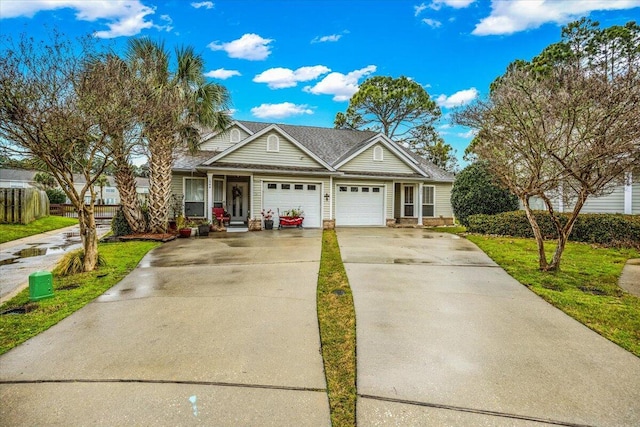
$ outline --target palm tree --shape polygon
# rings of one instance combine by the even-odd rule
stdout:
[[[108,185],[109,183],[108,177],[106,175],[102,174],[103,175],[99,175],[95,180],[93,184],[99,186],[100,192],[99,204],[105,204],[103,195],[104,187]]]
[[[175,52],[177,64],[176,69],[172,71],[169,67],[170,57],[162,42],[155,42],[146,38],[130,39],[127,55],[128,61],[133,74],[141,83],[139,109],[137,114],[147,146],[150,185],[149,196],[149,227],[151,232],[162,232],[166,231],[171,190],[171,169],[176,151],[179,147],[196,151],[200,142],[200,127],[208,127],[214,130],[222,130],[231,122],[228,114],[229,94],[223,86],[207,82],[204,76],[204,62],[201,56],[195,53],[192,47],[177,48]]]

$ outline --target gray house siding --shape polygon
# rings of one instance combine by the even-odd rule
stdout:
[[[430,183],[425,185],[435,185],[435,216],[438,217],[450,218],[453,217],[453,213],[450,201],[451,197],[451,191],[453,184],[451,183]]]
[[[416,172],[389,150],[381,144],[375,144],[339,168],[340,171],[356,172],[365,171],[369,172],[392,173],[408,174]],[[383,151],[383,161],[377,161],[373,160],[373,151],[376,146],[381,146]]]

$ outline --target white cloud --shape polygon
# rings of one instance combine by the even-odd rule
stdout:
[[[428,25],[432,28],[437,28],[441,26],[443,24],[439,21],[427,18],[423,18],[425,19],[422,19],[422,22]]]
[[[191,6],[197,9],[201,8],[203,7],[207,9],[211,9],[214,7],[214,3],[210,1],[205,1],[201,2],[194,2],[190,3]]]
[[[162,15],[161,14],[160,19],[166,23],[165,25],[154,25],[152,26],[160,31],[164,31],[169,32],[175,27],[172,26],[173,22],[172,18],[168,15]]]
[[[342,36],[341,34],[331,34],[333,35],[319,36],[315,37],[311,42],[312,43],[333,42],[335,42],[339,41]]]
[[[546,23],[552,22],[559,24],[563,24],[597,10],[615,10],[628,9],[640,6],[640,0],[595,0],[583,1],[523,0],[499,1],[493,0],[491,15],[483,19],[477,24],[472,34],[481,36],[486,35],[512,34],[516,32],[537,28]]]
[[[479,93],[476,88],[472,87],[472,88],[464,90],[459,91],[448,97],[442,93],[436,100],[437,104],[442,107],[448,108],[452,108],[467,105],[478,97]]]
[[[331,71],[328,67],[320,65],[308,66],[299,68],[295,71],[287,68],[271,68],[255,76],[253,81],[259,83],[266,83],[270,89],[278,89],[291,87],[295,87],[297,83],[317,79],[318,77]]]
[[[252,108],[251,112],[255,117],[263,119],[271,118],[280,119],[296,115],[313,114],[313,111],[306,105],[298,105],[288,102],[277,104],[261,104],[260,106]]]
[[[209,71],[204,74],[207,78],[208,77],[224,80],[234,76],[241,76],[240,72],[236,70],[227,70],[223,68],[219,68],[221,69],[213,70]]]
[[[433,0],[429,6],[432,10],[440,10],[443,5],[458,9],[467,7],[476,0]]]
[[[250,60],[265,60],[271,53],[269,44],[275,40],[271,39],[265,39],[256,34],[249,33],[244,35],[239,39],[226,43],[211,42],[208,46],[211,50],[222,50],[226,51],[229,57]]]
[[[416,17],[428,7],[424,4],[426,3],[422,3],[419,5],[415,5],[414,8],[414,16]]]
[[[463,133],[458,133],[456,134],[457,136],[462,138],[469,139],[475,137],[477,134],[477,130],[473,129]]]
[[[108,30],[98,31],[93,35],[100,38],[112,38],[122,36],[132,36],[138,34],[143,30],[155,26],[151,20],[147,20],[147,15],[155,14],[155,8],[143,5],[139,0],[126,1],[122,0],[112,1],[60,0],[56,1],[46,0],[34,0],[30,1],[0,1],[0,18],[33,17],[37,12],[64,9],[72,9],[76,11],[77,20],[93,22],[99,20],[106,20]],[[167,25],[159,27],[166,29]]]
[[[345,75],[341,73],[335,72],[330,73],[314,86],[308,86],[304,88],[304,91],[317,95],[322,94],[333,95],[333,101],[348,101],[351,97],[359,88],[358,83],[359,79],[376,71],[377,67],[374,65],[370,65],[362,69],[353,71]]]

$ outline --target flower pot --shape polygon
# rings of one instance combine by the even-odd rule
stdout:
[[[210,225],[208,224],[203,224],[198,226],[198,235],[201,236],[208,236],[210,228]]]
[[[191,228],[183,228],[178,230],[179,234],[179,237],[184,237],[182,238],[190,237],[191,235]]]
[[[264,222],[264,226],[266,230],[271,230],[273,229],[274,221],[272,220],[265,220]]]

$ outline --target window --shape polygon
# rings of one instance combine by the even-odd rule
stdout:
[[[277,184],[273,183],[269,183],[268,185],[267,183],[267,188],[270,189],[277,189]]]
[[[404,215],[402,216],[409,217],[414,217],[414,188],[411,184],[404,187],[403,199]]]
[[[373,160],[376,161],[383,161],[383,150],[381,146],[375,146],[373,150]]]
[[[234,128],[230,132],[230,142],[232,143],[236,143],[240,141],[241,137],[240,131],[239,130]]]
[[[290,184],[281,184],[281,189],[286,190],[284,189],[289,190],[290,188]]]
[[[368,187],[364,187],[360,190],[364,193],[370,192],[369,191],[370,189]]]
[[[352,192],[358,192],[358,187],[351,187],[350,190]]]
[[[295,190],[302,190],[304,189],[304,185],[300,184],[295,184],[294,187]]]
[[[345,186],[340,186],[339,189],[340,192],[347,192],[347,187]]]
[[[184,182],[185,206],[185,216],[204,217],[205,184],[205,178],[185,178]]]
[[[223,191],[223,181],[221,180],[213,180],[213,206],[216,207],[223,207],[223,202],[224,198]]]
[[[267,139],[267,151],[270,152],[278,152],[279,150],[279,140],[278,136],[274,135],[269,135]]]
[[[422,209],[422,216],[427,217],[435,217],[435,210],[434,212],[435,205],[435,186],[423,186]]]
[[[381,192],[380,191],[380,188],[378,187],[373,187],[372,190],[372,192],[377,193]]]
[[[307,185],[307,190],[311,191],[315,191],[316,189],[316,185]]]

